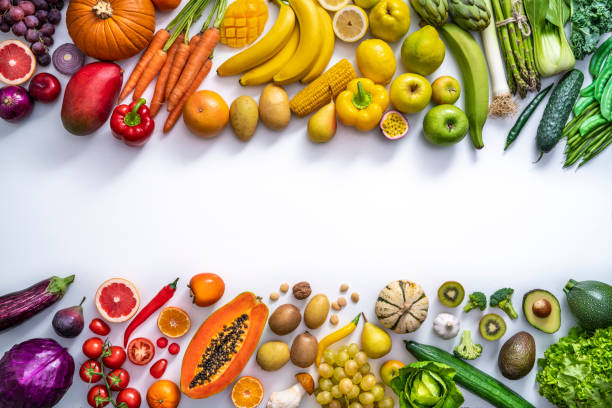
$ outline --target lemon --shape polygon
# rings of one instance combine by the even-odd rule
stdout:
[[[355,42],[363,38],[367,31],[368,27],[368,19],[367,15],[363,9],[354,5],[347,5],[336,12],[333,19],[333,28],[337,37],[342,40],[348,42]]]
[[[354,0],[353,3],[358,6],[364,9],[369,9],[375,6],[380,0]]]
[[[319,4],[325,9],[329,11],[337,11],[351,3],[351,0],[318,0]]]
[[[361,42],[357,48],[356,53],[356,59],[358,67],[362,75],[370,79],[379,84],[386,84],[390,82],[396,70],[396,61],[394,53],[390,46],[385,41],[378,39],[369,39]]]

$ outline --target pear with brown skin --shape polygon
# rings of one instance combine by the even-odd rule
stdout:
[[[337,121],[336,117],[335,104],[332,97],[329,103],[318,110],[310,119],[308,123],[308,136],[313,143],[325,143],[330,141],[335,135],[337,127]]]

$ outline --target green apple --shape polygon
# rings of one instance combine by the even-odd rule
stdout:
[[[410,114],[418,112],[424,109],[431,100],[432,93],[432,89],[430,84],[426,78],[418,74],[412,73],[405,73],[395,78],[391,85],[389,94],[391,102],[395,108],[401,112]]]
[[[423,126],[425,137],[428,141],[435,145],[444,146],[458,143],[466,136],[469,126],[468,119],[465,113],[459,108],[453,105],[447,104],[443,104],[433,107],[425,116]]]
[[[448,76],[443,76],[436,79],[432,84],[432,100],[436,105],[445,104],[454,104],[460,96],[461,91],[461,87],[459,83],[455,78]]]
[[[373,7],[381,0],[354,0],[353,3],[359,7],[360,7],[363,9],[368,9]]]
[[[380,369],[380,375],[381,379],[385,385],[390,386],[391,381],[394,377],[398,375],[400,369],[406,365],[402,362],[397,360],[389,360],[382,365]]]

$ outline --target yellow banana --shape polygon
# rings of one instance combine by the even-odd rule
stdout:
[[[285,4],[281,4],[278,17],[272,28],[263,38],[247,49],[231,57],[218,67],[217,72],[218,76],[230,76],[239,74],[248,70],[268,60],[278,53],[285,45],[289,40],[296,23],[295,13],[291,7]]]
[[[326,10],[319,6],[317,6],[317,11],[319,15],[320,23],[321,36],[323,39],[321,49],[313,65],[303,78],[301,80],[302,84],[310,83],[324,72],[333,54],[335,45],[335,35],[333,29],[331,17]]]
[[[321,50],[322,38],[320,35],[320,26],[319,15],[316,7],[315,0],[289,0],[289,3],[295,12],[300,28],[300,38],[297,50],[287,65],[278,73],[273,78],[275,83],[282,84],[288,84],[296,81],[303,77],[311,68]]]
[[[294,54],[297,48],[299,41],[299,27],[297,24],[294,28],[289,40],[282,50],[273,57],[262,64],[246,72],[240,79],[240,84],[244,86],[254,86],[263,84],[272,81],[273,76],[277,73],[287,64]]]

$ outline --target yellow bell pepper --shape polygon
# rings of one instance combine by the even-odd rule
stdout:
[[[347,85],[347,89],[339,94],[336,101],[336,110],[338,117],[343,124],[354,127],[361,131],[367,131],[372,129],[378,125],[389,102],[389,97],[386,89],[381,85],[375,84],[372,80],[365,78],[358,78],[353,80]]]

